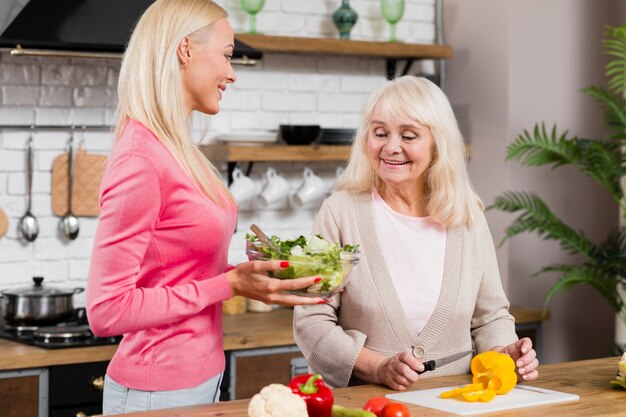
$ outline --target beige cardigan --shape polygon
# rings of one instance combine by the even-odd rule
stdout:
[[[361,252],[360,261],[353,271],[344,292],[333,297],[333,302],[328,304],[296,307],[294,311],[294,337],[313,371],[322,374],[326,382],[333,387],[343,387],[360,383],[351,373],[360,350],[364,346],[385,356],[391,356],[402,351],[410,351],[422,361],[434,359],[471,349],[481,352],[499,345],[507,345],[517,340],[513,318],[508,311],[509,304],[502,287],[492,239],[485,217],[481,214],[473,228],[453,227],[447,229],[446,250],[442,290],[432,316],[420,334],[414,334],[402,308],[379,245],[373,219],[370,193],[353,195],[343,190],[327,198],[316,217],[314,232],[341,244],[359,244]],[[421,375],[423,377],[468,373],[470,356]]]

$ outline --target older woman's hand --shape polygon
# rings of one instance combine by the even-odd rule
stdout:
[[[272,304],[292,306],[296,305],[319,304],[329,301],[319,297],[306,297],[293,294],[285,293],[285,291],[292,290],[296,290],[308,287],[321,280],[321,277],[311,277],[282,280],[271,278],[267,275],[268,271],[279,270],[288,266],[288,261],[273,260],[271,261],[252,261],[243,263],[230,270],[226,274],[234,293],[245,297],[261,301],[267,304]]]
[[[539,373],[537,369],[539,365],[536,355],[536,351],[532,348],[532,340],[526,337],[519,340],[509,345],[497,349],[500,353],[505,353],[511,356],[515,363],[516,367],[516,372],[518,376],[518,381],[529,381],[538,378]]]
[[[401,391],[405,390],[418,380],[420,376],[417,372],[424,370],[424,365],[409,352],[401,352],[390,358],[384,359],[379,365],[377,371],[377,375],[379,383],[387,386],[395,390]]]

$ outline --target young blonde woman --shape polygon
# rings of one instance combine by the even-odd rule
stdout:
[[[515,360],[519,379],[530,380],[538,377],[536,353],[529,338],[518,340],[501,283],[493,244],[480,201],[471,187],[465,164],[464,145],[454,114],[444,93],[428,79],[406,76],[389,82],[373,92],[366,106],[355,139],[350,160],[338,183],[339,191],[326,200],[316,218],[314,230],[332,241],[360,245],[362,257],[344,291],[327,305],[296,307],[294,321],[295,339],[312,369],[337,388],[364,382],[382,384],[396,390],[404,390],[419,379],[425,361],[473,351],[497,350],[508,353]],[[467,354],[455,361],[420,377],[467,373],[472,355]]]
[[[325,302],[321,299],[293,296],[283,291],[307,286],[321,279],[314,277],[285,281],[268,278],[267,271],[288,267],[287,261],[249,262],[234,266],[227,265],[228,248],[236,224],[237,206],[213,166],[205,159],[191,139],[190,122],[192,110],[212,115],[219,111],[219,102],[228,85],[237,81],[230,62],[234,46],[234,36],[224,10],[210,0],[157,0],[142,15],[130,39],[120,70],[115,144],[111,152],[101,186],[101,211],[91,260],[87,292],[88,317],[92,329],[97,336],[125,335],[107,369],[104,393],[104,414],[113,414],[216,402],[219,397],[219,387],[225,364],[222,339],[221,302],[236,294],[270,303],[289,305]]]

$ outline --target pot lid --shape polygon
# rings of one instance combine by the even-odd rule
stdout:
[[[33,278],[34,285],[27,287],[23,287],[7,290],[0,292],[4,295],[15,296],[31,296],[35,297],[50,296],[64,296],[83,291],[83,288],[69,289],[64,289],[51,287],[42,285],[44,278],[38,276]]]

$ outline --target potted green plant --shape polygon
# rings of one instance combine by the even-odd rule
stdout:
[[[569,135],[567,131],[559,135],[556,125],[548,131],[544,123],[535,124],[532,133],[526,130],[506,149],[506,161],[517,160],[527,167],[549,165],[556,168],[566,165],[572,165],[603,187],[615,200],[619,206],[622,219],[626,219],[626,204],[622,180],[626,174],[626,154],[623,150],[626,144],[626,25],[617,27],[607,26],[603,41],[604,53],[611,58],[605,68],[608,81],[607,88],[592,86],[584,88],[583,92],[595,98],[606,110],[606,123],[610,132],[608,136],[596,139],[587,139]],[[496,197],[489,209],[494,208],[519,215],[507,229],[502,242],[524,232],[535,232],[544,239],[558,241],[562,249],[572,254],[582,255],[579,264],[551,264],[538,271],[534,275],[550,272],[560,273],[560,277],[545,295],[545,306],[557,292],[565,291],[580,284],[587,284],[599,293],[626,324],[626,301],[618,289],[626,287],[626,221],[616,230],[612,230],[601,244],[595,244],[588,239],[583,230],[578,230],[564,223],[536,193],[507,191]],[[622,352],[626,346],[616,346]]]

